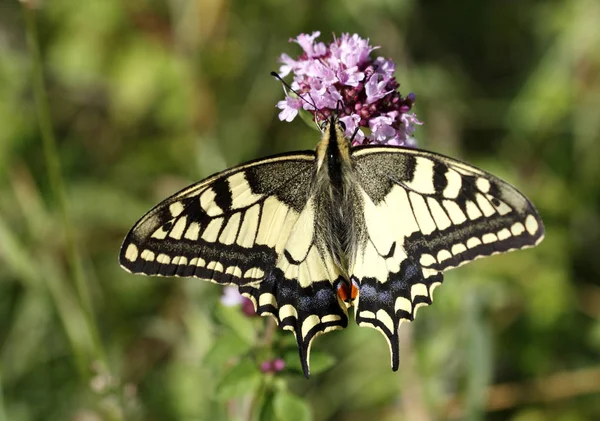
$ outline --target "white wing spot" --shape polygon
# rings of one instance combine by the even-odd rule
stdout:
[[[466,221],[467,217],[466,216],[458,205],[457,203],[449,200],[443,200],[443,204],[447,211],[453,223],[458,225]]]
[[[537,221],[534,216],[530,214],[531,215],[528,215],[525,221],[525,226],[527,230],[527,232],[531,235],[533,235],[538,231],[539,225]]]
[[[476,185],[479,190],[484,193],[488,193],[490,189],[491,186],[489,180],[481,177],[476,180]]]
[[[167,255],[163,253],[164,254],[159,254],[156,259],[157,262],[161,264],[169,264],[171,261],[170,257]]]
[[[172,228],[169,234],[170,237],[179,240],[182,236],[186,228],[187,224],[187,218],[186,216],[182,216],[182,217],[178,219]]]
[[[150,261],[154,261],[155,259],[155,254],[153,251],[146,249],[141,253],[141,257],[143,260]]]
[[[229,268],[228,266],[225,272],[227,274],[233,275],[232,276],[234,277],[241,278],[242,274],[242,272],[240,268],[236,266],[230,266]]]
[[[259,268],[249,268],[243,275],[244,278],[259,279],[263,278],[264,276],[264,271]]]
[[[436,259],[431,254],[427,254],[425,253],[421,255],[419,263],[423,266],[430,266],[436,263]]]
[[[276,308],[278,307],[276,298],[273,294],[269,293],[264,293],[259,296],[259,306],[263,306],[270,305],[274,306]]]
[[[511,233],[515,236],[517,236],[521,234],[525,231],[525,228],[522,223],[518,222],[514,224],[513,224],[511,228]]]
[[[390,316],[385,310],[381,309],[377,311],[376,315],[378,320],[384,324],[385,326],[390,332],[394,332],[394,325],[393,320]]]
[[[220,262],[216,261],[210,261],[206,267],[208,270],[212,270],[216,272],[224,272],[224,268],[222,264]]]
[[[491,195],[487,195],[487,197],[492,203],[496,202],[496,204],[494,205],[496,209],[500,215],[505,215],[511,212],[512,208],[510,207],[505,203],[497,198],[495,198]]]
[[[256,204],[245,212],[243,220],[238,237],[236,243],[242,247],[253,247],[258,228],[259,215],[260,209],[260,205]]]
[[[489,244],[497,241],[498,239],[496,235],[492,233],[487,233],[482,236],[482,240],[484,244]]]
[[[506,228],[504,228],[498,232],[497,235],[499,240],[504,240],[512,236],[511,235],[510,231]]]
[[[482,216],[482,214],[478,207],[476,206],[474,202],[467,200],[466,203],[466,209],[469,219],[474,220]]]
[[[438,201],[430,197],[428,199],[428,203],[432,213],[433,218],[439,230],[443,230],[447,228],[452,224],[446,213]]]
[[[341,320],[341,316],[334,314],[329,314],[331,315],[326,315],[321,318],[321,322],[324,323],[332,322],[336,321]]]
[[[419,283],[415,283],[411,288],[411,300],[414,301],[417,296],[423,296],[427,297],[428,295],[427,288],[425,284]]]
[[[168,234],[168,231],[165,231],[161,225],[151,236],[152,238],[161,239],[159,240],[165,239]]]
[[[186,232],[185,231],[184,238],[185,238],[189,240],[194,241],[198,240],[199,236],[200,228],[200,224],[196,222],[192,222],[189,226]]]
[[[479,207],[483,212],[486,217],[488,217],[492,215],[496,212],[494,208],[483,194],[478,193],[476,196],[477,202],[479,206]]]
[[[279,309],[279,320],[283,320],[288,317],[293,317],[297,319],[298,315],[297,310],[290,304],[286,304]]]
[[[137,260],[138,256],[138,249],[136,245],[132,243],[130,243],[127,248],[125,254],[125,258],[131,262],[133,262]]]
[[[452,254],[447,250],[440,250],[437,255],[437,259],[440,263],[448,259],[452,258]]]
[[[423,197],[411,191],[409,196],[413,207],[414,214],[417,220],[417,222],[422,233],[426,235],[436,230],[436,225],[432,218],[429,210],[427,206]]]
[[[459,173],[453,170],[449,169],[446,173],[447,185],[442,193],[444,197],[452,199],[456,198],[459,194],[462,184],[462,178]]]
[[[261,200],[264,196],[260,194],[254,194],[248,182],[244,173],[240,171],[227,179],[232,200],[231,209],[238,209],[245,208]]]
[[[475,237],[472,237],[467,240],[466,244],[468,248],[474,248],[480,245],[481,245],[481,241],[479,238]]]
[[[310,330],[316,326],[320,323],[320,320],[318,316],[313,314],[314,315],[311,315],[305,319],[302,325],[301,333],[303,338],[306,337]]]
[[[220,230],[224,220],[223,218],[216,218],[211,220],[207,227],[202,235],[202,240],[209,242],[215,242],[217,239]]]
[[[182,265],[187,265],[188,259],[187,261],[187,257],[183,256],[176,256],[171,260],[171,264],[175,265],[179,265],[184,266]]]
[[[372,311],[368,311],[364,310],[366,311],[361,311],[360,314],[363,318],[367,318],[376,319],[375,313],[371,312]]]
[[[200,199],[200,205],[209,216],[213,217],[221,215],[224,211],[215,203],[216,192],[211,188],[207,188],[200,196],[199,201]]]
[[[201,258],[195,257],[190,260],[189,265],[190,266],[204,267],[206,264],[205,260]]]
[[[410,189],[422,194],[432,194],[436,193],[433,183],[434,174],[433,170],[434,162],[430,159],[422,157],[416,157],[416,166],[412,180],[405,183]]]
[[[227,224],[223,230],[219,238],[219,242],[226,245],[230,245],[234,243],[237,235],[241,217],[240,213],[235,213],[229,220]]]
[[[412,311],[412,305],[411,301],[404,297],[398,297],[395,302],[395,305],[394,310],[397,311],[401,310],[406,312],[410,314]]]
[[[452,254],[457,255],[467,250],[467,249],[464,244],[460,243],[456,244],[454,244],[451,249]]]
[[[175,202],[170,205],[169,206],[169,210],[173,218],[174,218],[178,216],[183,212],[184,208],[183,204],[180,202]]]

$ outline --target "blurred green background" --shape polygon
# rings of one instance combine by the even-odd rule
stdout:
[[[476,419],[528,421],[600,419],[600,45],[600,4],[597,0],[503,1],[335,0],[331,1],[219,0],[37,0],[38,10],[26,12],[17,0],[0,1],[0,421],[59,420],[427,420]],[[245,318],[238,309],[220,305],[221,287],[196,280],[136,277],[121,270],[116,258],[124,234],[146,210],[178,189],[226,167],[271,153],[313,148],[319,135],[300,121],[279,123],[275,103],[283,97],[281,86],[269,76],[283,51],[295,57],[301,49],[287,39],[316,29],[327,42],[333,33],[356,32],[382,47],[374,53],[395,59],[402,94],[417,93],[416,113],[425,124],[414,133],[421,147],[466,160],[509,180],[534,201],[546,223],[547,237],[539,247],[478,261],[447,274],[433,306],[421,310],[415,323],[402,326],[401,365],[397,374],[390,371],[388,348],[379,332],[354,326],[318,338],[312,348],[323,368],[307,382],[294,367],[293,335],[286,331],[267,349],[252,353],[270,329],[265,319]],[[287,369],[275,376],[261,374],[259,355],[275,356],[293,350]],[[34,38],[39,42],[41,66],[36,65]],[[35,78],[42,71],[47,99]],[[54,133],[56,148],[43,135]]]

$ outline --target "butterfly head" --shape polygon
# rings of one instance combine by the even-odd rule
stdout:
[[[339,119],[338,113],[332,113],[329,117],[323,120],[319,125],[320,131],[324,134],[329,134],[331,130],[335,130],[337,137],[344,139],[347,138],[345,133],[346,131],[346,126],[344,122]]]
[[[322,133],[321,140],[316,148],[318,157],[319,169],[326,162],[329,164],[336,166],[340,163],[350,164],[350,142],[345,133],[345,124],[337,118],[337,116],[332,114],[320,124],[320,129]],[[331,171],[337,171],[333,168],[330,168]]]

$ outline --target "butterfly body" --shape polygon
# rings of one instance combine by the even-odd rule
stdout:
[[[120,262],[126,270],[147,275],[192,276],[222,284],[234,284],[254,302],[258,314],[273,316],[281,327],[295,333],[304,373],[308,377],[310,345],[316,335],[348,326],[347,306],[354,306],[357,324],[380,330],[390,346],[392,369],[397,370],[399,363],[399,327],[402,322],[413,320],[419,307],[431,304],[433,290],[443,281],[442,272],[479,257],[535,245],[543,238],[543,224],[533,205],[508,183],[465,163],[433,153],[409,148],[385,146],[363,146],[352,148],[339,123],[333,117],[324,125],[322,138],[315,151],[294,152],[247,163],[219,173],[185,189],[162,202],[140,219],[128,234],[121,249]]]

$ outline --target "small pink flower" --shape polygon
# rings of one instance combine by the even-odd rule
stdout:
[[[309,35],[305,34],[301,34],[295,39],[291,39],[291,41],[298,43],[302,48],[309,58],[318,57],[326,53],[326,46],[322,43],[314,43],[315,39],[320,36],[320,32],[316,31]]]
[[[344,85],[355,87],[363,80],[365,76],[363,72],[359,72],[357,66],[355,66],[350,68],[342,70],[338,73],[338,78],[340,82]]]
[[[388,143],[390,139],[393,139],[396,134],[396,131],[392,125],[394,120],[388,116],[379,116],[373,118],[369,121],[369,125],[371,129],[372,133],[372,137],[377,143],[384,144]]]
[[[282,100],[277,103],[277,107],[282,110],[279,114],[280,120],[285,121],[291,122],[295,118],[298,113],[299,109],[303,107],[304,101],[298,98],[287,96],[285,100]]]
[[[252,316],[256,315],[253,303],[250,299],[240,294],[238,288],[235,286],[229,285],[223,288],[223,294],[220,300],[223,305],[229,307],[240,306],[243,313],[248,316]]]
[[[366,103],[370,104],[384,97],[394,90],[386,90],[388,79],[378,73],[373,73],[365,85],[367,99]]]
[[[223,305],[228,307],[232,307],[243,303],[244,298],[239,292],[238,288],[231,285],[229,285],[224,287],[223,291],[223,295],[222,295],[220,300]]]
[[[263,361],[260,365],[260,368],[262,372],[267,373],[272,372],[272,362],[269,360],[265,360],[267,361]]]
[[[272,361],[272,367],[273,371],[278,372],[282,371],[285,367],[285,362],[283,359],[279,358]]]

